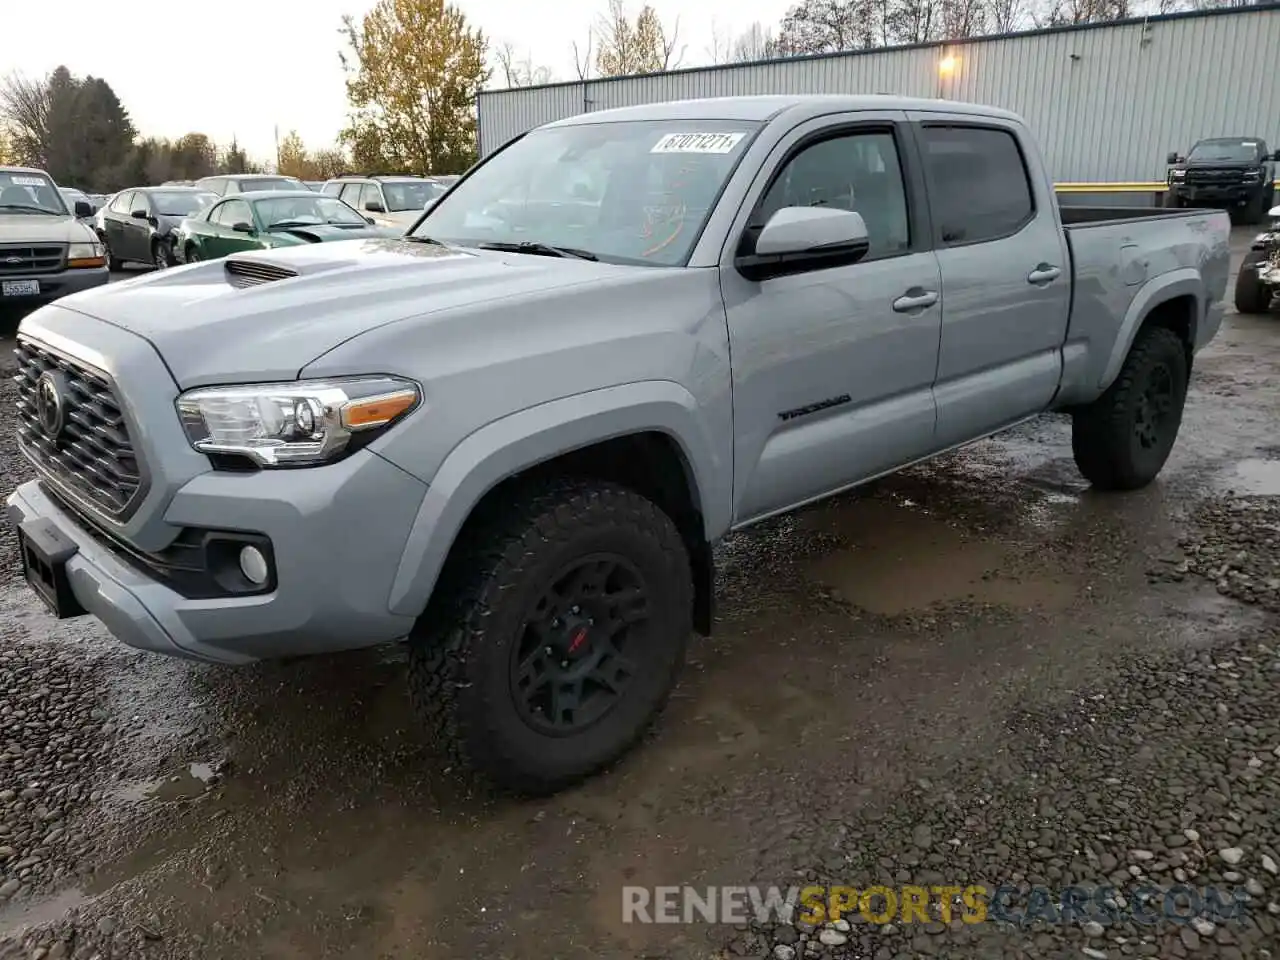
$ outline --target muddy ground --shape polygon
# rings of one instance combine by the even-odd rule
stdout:
[[[692,647],[690,666],[661,724],[619,768],[547,802],[517,802],[469,792],[426,751],[408,711],[398,650],[230,670],[170,661],[118,646],[93,621],[52,622],[18,580],[11,536],[0,541],[0,955],[30,958],[458,958],[965,957],[1280,956],[1280,432],[1280,319],[1230,316],[1219,338],[1198,360],[1181,438],[1161,482],[1132,496],[1094,495],[1072,466],[1067,421],[1049,417],[827,504],[733,538],[721,548],[719,629]],[[998,924],[868,922],[652,925],[622,923],[622,886],[818,884],[1113,885],[1122,914],[1113,922]],[[1247,910],[1236,920],[1136,924],[1122,915],[1144,883],[1162,891],[1174,883],[1245,891]],[[7,487],[28,475],[0,421],[0,460]]]

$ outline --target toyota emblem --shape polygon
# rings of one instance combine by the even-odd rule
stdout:
[[[46,371],[37,380],[35,392],[35,410],[37,418],[44,433],[52,440],[57,440],[65,428],[65,411],[64,402],[65,386],[62,382],[62,375],[55,371]]]

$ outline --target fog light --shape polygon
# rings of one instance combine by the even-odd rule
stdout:
[[[266,583],[269,575],[268,563],[262,552],[257,547],[249,545],[242,548],[239,554],[239,566],[241,571],[248,580],[256,586],[260,586]]]

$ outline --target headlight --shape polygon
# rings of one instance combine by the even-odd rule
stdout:
[[[1245,171],[1243,175],[1243,180],[1248,182],[1257,181],[1260,179],[1260,172],[1256,170]]]
[[[99,241],[95,239],[90,241],[69,243],[67,264],[67,268],[79,268],[100,267],[104,265],[103,249]]]
[[[188,438],[195,450],[208,454],[230,454],[248,457],[263,467],[308,466],[331,462],[354,451],[417,407],[422,399],[418,386],[411,381],[386,375],[357,378],[193,389],[177,399],[177,409]]]

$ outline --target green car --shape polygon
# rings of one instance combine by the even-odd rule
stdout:
[[[343,201],[304,189],[258,192],[227,197],[182,221],[175,240],[173,253],[180,262],[187,263],[213,259],[240,252],[340,240],[399,236],[403,232],[378,226]]]

